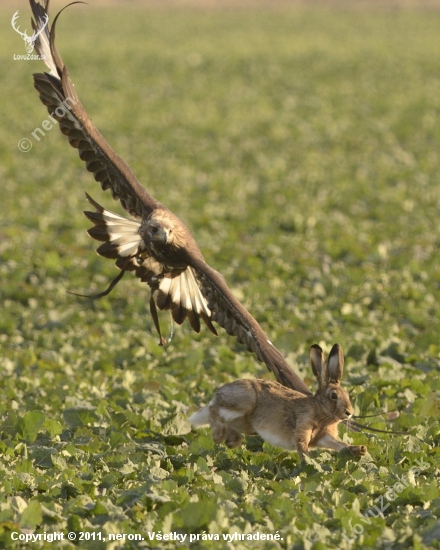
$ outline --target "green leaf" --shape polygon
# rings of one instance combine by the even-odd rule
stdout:
[[[36,500],[31,500],[26,508],[23,512],[20,519],[19,524],[22,529],[29,529],[33,530],[42,522],[43,516],[42,509],[40,503]]]
[[[99,420],[98,416],[93,408],[79,407],[73,407],[64,410],[63,415],[64,421],[69,428],[74,429],[82,427],[87,426]]]
[[[62,471],[66,469],[68,466],[64,458],[57,454],[53,455],[51,455],[51,459],[53,466]]]
[[[43,425],[45,421],[45,416],[43,412],[39,411],[28,411],[21,420],[18,421],[18,430],[26,441],[30,443],[34,442],[40,429]]]
[[[163,425],[163,432],[162,430],[163,435],[171,436],[176,435],[183,435],[191,432],[191,424],[184,418],[180,416],[176,416],[171,420],[167,422]]]
[[[43,426],[48,432],[51,438],[53,438],[56,436],[61,434],[63,430],[62,426],[58,421],[51,419],[47,418],[44,422]]]
[[[179,513],[181,521],[181,525],[186,527],[188,529],[195,529],[205,527],[211,521],[215,519],[218,506],[215,501],[202,499],[201,501],[188,503]]]

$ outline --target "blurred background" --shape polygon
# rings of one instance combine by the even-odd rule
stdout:
[[[211,265],[223,272],[240,297],[288,353],[318,340],[341,340],[347,349],[355,341],[365,350],[395,336],[411,348],[418,344],[423,355],[438,339],[438,177],[439,41],[436,30],[439,11],[426,8],[404,8],[408,2],[355,3],[325,2],[312,6],[301,3],[226,3],[228,9],[207,9],[202,2],[151,3],[145,2],[94,3],[69,7],[59,21],[58,44],[83,103],[102,133],[133,169],[147,189],[188,223]],[[2,5],[2,35],[5,69],[1,78],[2,162],[4,194],[2,254],[4,275],[12,293],[21,292],[24,307],[28,300],[58,299],[63,316],[86,314],[83,303],[64,292],[98,286],[115,274],[115,267],[94,255],[94,246],[85,233],[88,223],[83,216],[84,190],[113,209],[119,207],[96,185],[55,127],[38,141],[31,134],[48,117],[32,86],[32,73],[44,69],[42,62],[12,59],[25,52],[23,39],[10,27],[11,9]],[[147,290],[128,276],[114,295],[96,306],[114,312],[117,300],[132,301],[143,331],[150,318],[144,313]],[[25,2],[18,3],[20,29],[29,27],[29,9]],[[21,138],[31,139],[32,150],[23,154],[17,145]],[[12,330],[16,319],[5,314],[3,322]]]

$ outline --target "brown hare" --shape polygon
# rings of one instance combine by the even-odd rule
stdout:
[[[331,350],[327,362],[319,345],[312,345],[310,352],[311,367],[318,383],[318,389],[315,395],[307,396],[273,381],[257,379],[245,379],[226,384],[217,390],[210,403],[193,414],[188,420],[196,426],[211,425],[214,440],[217,444],[223,441],[231,448],[239,446],[242,441],[242,433],[259,435],[270,444],[290,450],[296,450],[301,458],[308,453],[309,448],[318,447],[340,451],[347,448],[353,456],[363,456],[368,451],[364,445],[356,446],[348,445],[338,439],[337,426],[340,421],[352,418],[353,410],[348,394],[340,385],[344,363],[343,352],[340,344],[335,344]]]

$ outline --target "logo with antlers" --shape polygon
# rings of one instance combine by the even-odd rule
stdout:
[[[18,9],[13,16],[11,22],[12,27],[17,33],[21,35],[25,43],[26,50],[29,55],[34,51],[35,42],[40,34],[43,32],[48,23],[49,19],[48,15],[46,14],[44,23],[42,27],[38,30],[34,30],[32,36],[28,36],[26,29],[23,33],[16,24],[18,17]]]

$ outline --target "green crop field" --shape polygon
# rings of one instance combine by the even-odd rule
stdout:
[[[342,345],[347,356],[343,384],[351,393],[356,415],[380,415],[360,421],[372,427],[409,433],[389,436],[340,431],[341,439],[368,446],[368,454],[360,460],[318,449],[301,465],[298,456],[249,436],[235,451],[213,443],[210,429],[192,430],[187,418],[222,384],[243,377],[273,378],[269,372],[220,328],[218,339],[205,328],[196,336],[185,322],[165,349],[160,346],[149,311],[149,288],[128,274],[109,296],[94,302],[67,293],[100,293],[118,272],[112,262],[95,255],[96,243],[85,234],[91,224],[82,213],[88,206],[84,192],[105,206],[123,214],[122,207],[103,192],[55,126],[38,140],[31,134],[49,117],[32,86],[32,73],[44,70],[42,62],[13,59],[25,52],[23,40],[10,28],[12,13],[19,8],[21,29],[29,27],[30,10],[25,2],[1,8],[0,139],[1,206],[0,241],[0,548],[216,549],[440,548],[439,433],[440,343],[440,11],[294,7],[243,9],[162,8],[73,6],[59,20],[58,45],[83,104],[107,140],[131,166],[146,189],[188,223],[209,264],[218,270],[299,374],[315,389],[308,361],[308,347],[317,342],[328,352],[335,341]],[[22,153],[16,144],[27,137],[33,148]],[[169,314],[159,314],[164,334],[169,332]],[[45,534],[46,540],[25,543],[24,536]],[[49,542],[53,533],[63,533],[65,542]]]

